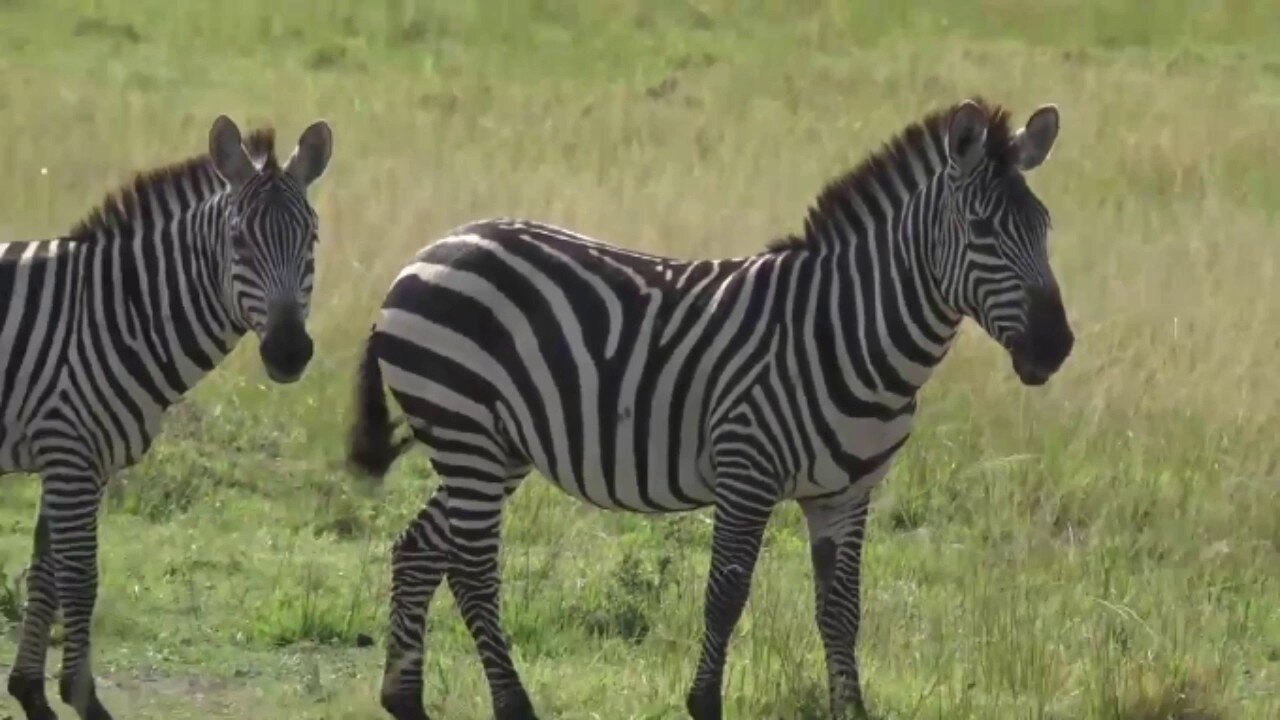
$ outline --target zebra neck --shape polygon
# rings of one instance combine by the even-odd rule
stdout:
[[[87,242],[83,269],[88,277],[86,319],[136,385],[160,407],[167,407],[193,387],[231,351],[244,331],[227,310],[225,264],[220,218],[223,195],[215,194],[178,211],[140,203],[129,233]]]
[[[928,216],[919,209],[929,196],[920,191],[873,222],[864,223],[862,232],[851,232],[795,254],[795,261],[807,267],[794,274],[793,304],[798,305],[790,317],[801,317],[800,332],[793,334],[797,354],[823,370],[828,386],[842,396],[882,407],[900,407],[912,401],[949,349],[962,318],[943,299],[930,264],[928,251],[933,241],[931,223],[910,220]],[[826,218],[828,227],[852,227],[838,218]]]

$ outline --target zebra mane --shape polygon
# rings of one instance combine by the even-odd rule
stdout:
[[[767,251],[774,252],[817,246],[820,234],[814,223],[838,213],[853,197],[870,206],[879,204],[876,196],[887,187],[902,186],[907,193],[917,190],[925,179],[917,175],[917,168],[922,167],[930,177],[942,171],[946,156],[945,139],[952,113],[960,106],[957,104],[932,111],[921,120],[911,124],[845,174],[829,182],[820,193],[808,212],[803,235],[790,234],[767,243]],[[977,97],[972,100],[986,113],[989,123],[985,145],[988,158],[1000,171],[1010,166],[1013,160],[1009,145],[1013,135],[1007,110]]]
[[[108,193],[100,205],[94,208],[73,227],[68,237],[75,239],[88,239],[105,230],[116,230],[129,225],[131,219],[137,216],[146,198],[154,194],[146,191],[189,180],[194,187],[204,187],[214,172],[208,153],[164,166],[136,173],[132,178],[115,191]],[[275,150],[275,129],[268,126],[251,131],[243,142],[250,159],[265,171],[274,172],[280,169]],[[220,180],[214,186],[220,188],[222,184]]]

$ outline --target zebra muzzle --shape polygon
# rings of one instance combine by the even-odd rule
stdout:
[[[1074,335],[1070,327],[1061,298],[1057,291],[1034,288],[1028,293],[1027,328],[1015,342],[1011,352],[1014,369],[1022,382],[1028,385],[1043,385],[1062,366],[1074,347]]]
[[[275,323],[263,334],[260,345],[260,356],[268,375],[272,381],[279,383],[291,383],[297,381],[303,374],[313,354],[314,345],[303,324],[299,319],[286,322]]]

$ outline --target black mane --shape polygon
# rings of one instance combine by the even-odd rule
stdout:
[[[945,141],[948,124],[958,104],[933,111],[919,121],[912,123],[847,173],[829,182],[820,193],[810,211],[810,218],[815,214],[826,216],[829,208],[844,204],[850,197],[857,197],[868,203],[873,202],[875,189],[902,184],[909,193],[929,179],[917,176],[913,164],[925,167],[929,176],[939,173],[946,156]],[[974,102],[986,113],[989,123],[985,143],[988,159],[999,167],[1007,167],[1012,161],[1010,142],[1013,136],[1008,111],[997,105],[991,105],[981,98],[974,98]],[[791,234],[771,241],[767,246],[768,251],[780,251],[808,247],[816,241],[807,222],[804,235]]]
[[[138,173],[114,192],[108,193],[100,205],[92,210],[72,228],[69,237],[83,240],[92,237],[100,231],[117,229],[127,224],[130,218],[136,216],[139,206],[139,198],[147,189],[188,180],[197,180],[213,172],[207,153],[168,165]],[[265,170],[278,170],[279,166],[275,151],[275,133],[273,128],[265,127],[252,131],[243,142],[249,156]]]

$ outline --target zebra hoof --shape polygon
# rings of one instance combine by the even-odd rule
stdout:
[[[381,706],[396,720],[430,720],[420,695],[416,694],[405,694],[385,695],[381,696]]]
[[[523,691],[506,696],[501,704],[495,704],[495,720],[537,720],[530,698]]]
[[[90,699],[86,714],[84,716],[86,720],[112,720],[112,717],[98,699],[95,696]]]
[[[831,712],[832,720],[868,720],[869,716],[863,703],[859,700],[833,706]]]
[[[686,703],[686,708],[692,720],[722,720],[722,699],[718,692],[708,691],[700,691],[696,689],[689,694]]]
[[[64,703],[74,708],[82,720],[112,720],[112,717],[97,697],[92,676],[86,673],[81,673],[73,676],[65,674],[60,681],[60,695]]]
[[[865,720],[869,717],[862,698],[857,676],[839,675],[832,680],[831,707],[831,715],[834,720]]]
[[[57,716],[49,704],[46,696],[44,678],[31,678],[11,674],[8,680],[7,688],[10,695],[19,703],[27,720],[58,720]]]

